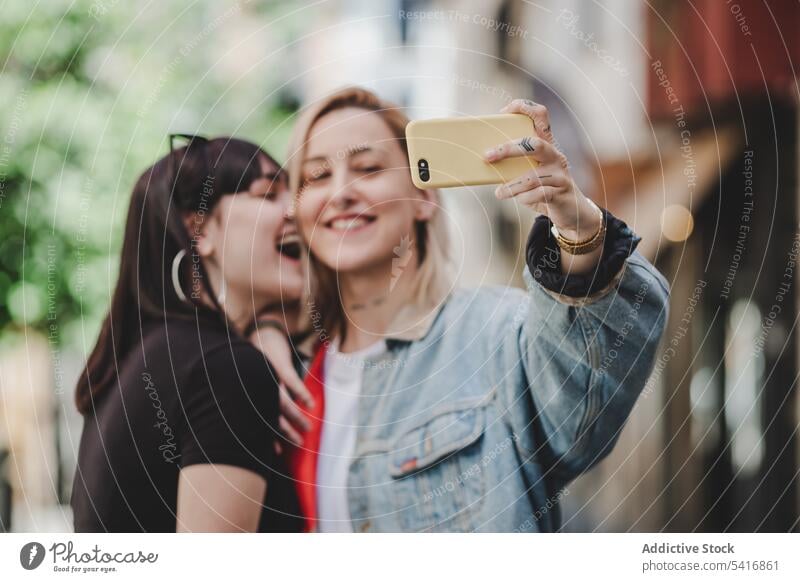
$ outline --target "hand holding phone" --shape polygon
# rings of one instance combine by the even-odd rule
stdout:
[[[529,100],[517,99],[508,104],[499,114],[479,117],[428,120],[412,122],[405,128],[413,183],[420,188],[439,188],[470,185],[499,184],[494,194],[500,199],[513,199],[541,214],[547,215],[562,234],[568,239],[580,241],[596,233],[601,221],[596,207],[578,188],[570,176],[567,158],[556,147],[546,107]]]
[[[486,150],[505,142],[522,139],[535,135],[532,118],[519,114],[501,114],[476,117],[433,119],[409,122],[406,132],[412,180],[418,188],[438,188],[505,183],[538,166],[538,162],[533,158],[515,157],[493,163],[483,158]]]

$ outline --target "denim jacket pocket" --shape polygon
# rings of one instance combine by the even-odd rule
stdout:
[[[393,480],[392,495],[401,528],[406,531],[467,531],[472,529],[470,518],[483,503],[485,488],[480,442],[486,427],[486,405],[474,406],[474,400],[470,408],[458,408],[439,414],[402,434],[396,440],[389,454],[389,473]]]

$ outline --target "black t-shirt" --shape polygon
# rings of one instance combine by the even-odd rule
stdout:
[[[292,483],[282,459],[274,451],[279,410],[276,377],[262,353],[247,342],[231,334],[224,324],[202,320],[193,321],[171,320],[146,326],[142,340],[119,365],[119,382],[95,399],[95,412],[85,417],[72,496],[75,532],[175,532],[176,526],[177,488],[180,468],[196,464],[228,464],[251,470],[267,479],[267,491],[258,531],[301,531],[302,521]]]

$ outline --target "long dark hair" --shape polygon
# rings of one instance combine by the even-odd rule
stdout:
[[[210,213],[222,195],[246,191],[255,179],[263,176],[261,160],[277,163],[257,145],[237,139],[222,137],[208,140],[200,137],[182,136],[190,140],[186,146],[173,150],[143,173],[134,186],[127,217],[121,254],[119,275],[108,314],[103,322],[97,342],[78,381],[75,396],[78,410],[85,414],[92,412],[95,399],[117,381],[119,365],[141,339],[141,331],[146,323],[173,318],[193,319],[200,317],[225,322],[225,315],[217,303],[202,262],[192,258],[192,238],[184,223],[185,216],[192,212],[199,221]],[[179,251],[185,251],[187,259],[180,261],[178,276],[185,300],[179,297],[173,282],[173,264]]]

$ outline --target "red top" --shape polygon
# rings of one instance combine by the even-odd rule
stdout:
[[[310,428],[304,435],[304,444],[300,446],[290,446],[287,453],[288,457],[289,471],[293,478],[301,510],[306,520],[305,532],[316,531],[317,519],[316,487],[317,483],[317,461],[320,447],[324,414],[324,363],[326,350],[323,342],[317,350],[314,356],[308,373],[305,379],[305,385],[309,391],[314,402],[314,407],[311,411],[298,401],[299,406],[310,422]]]

